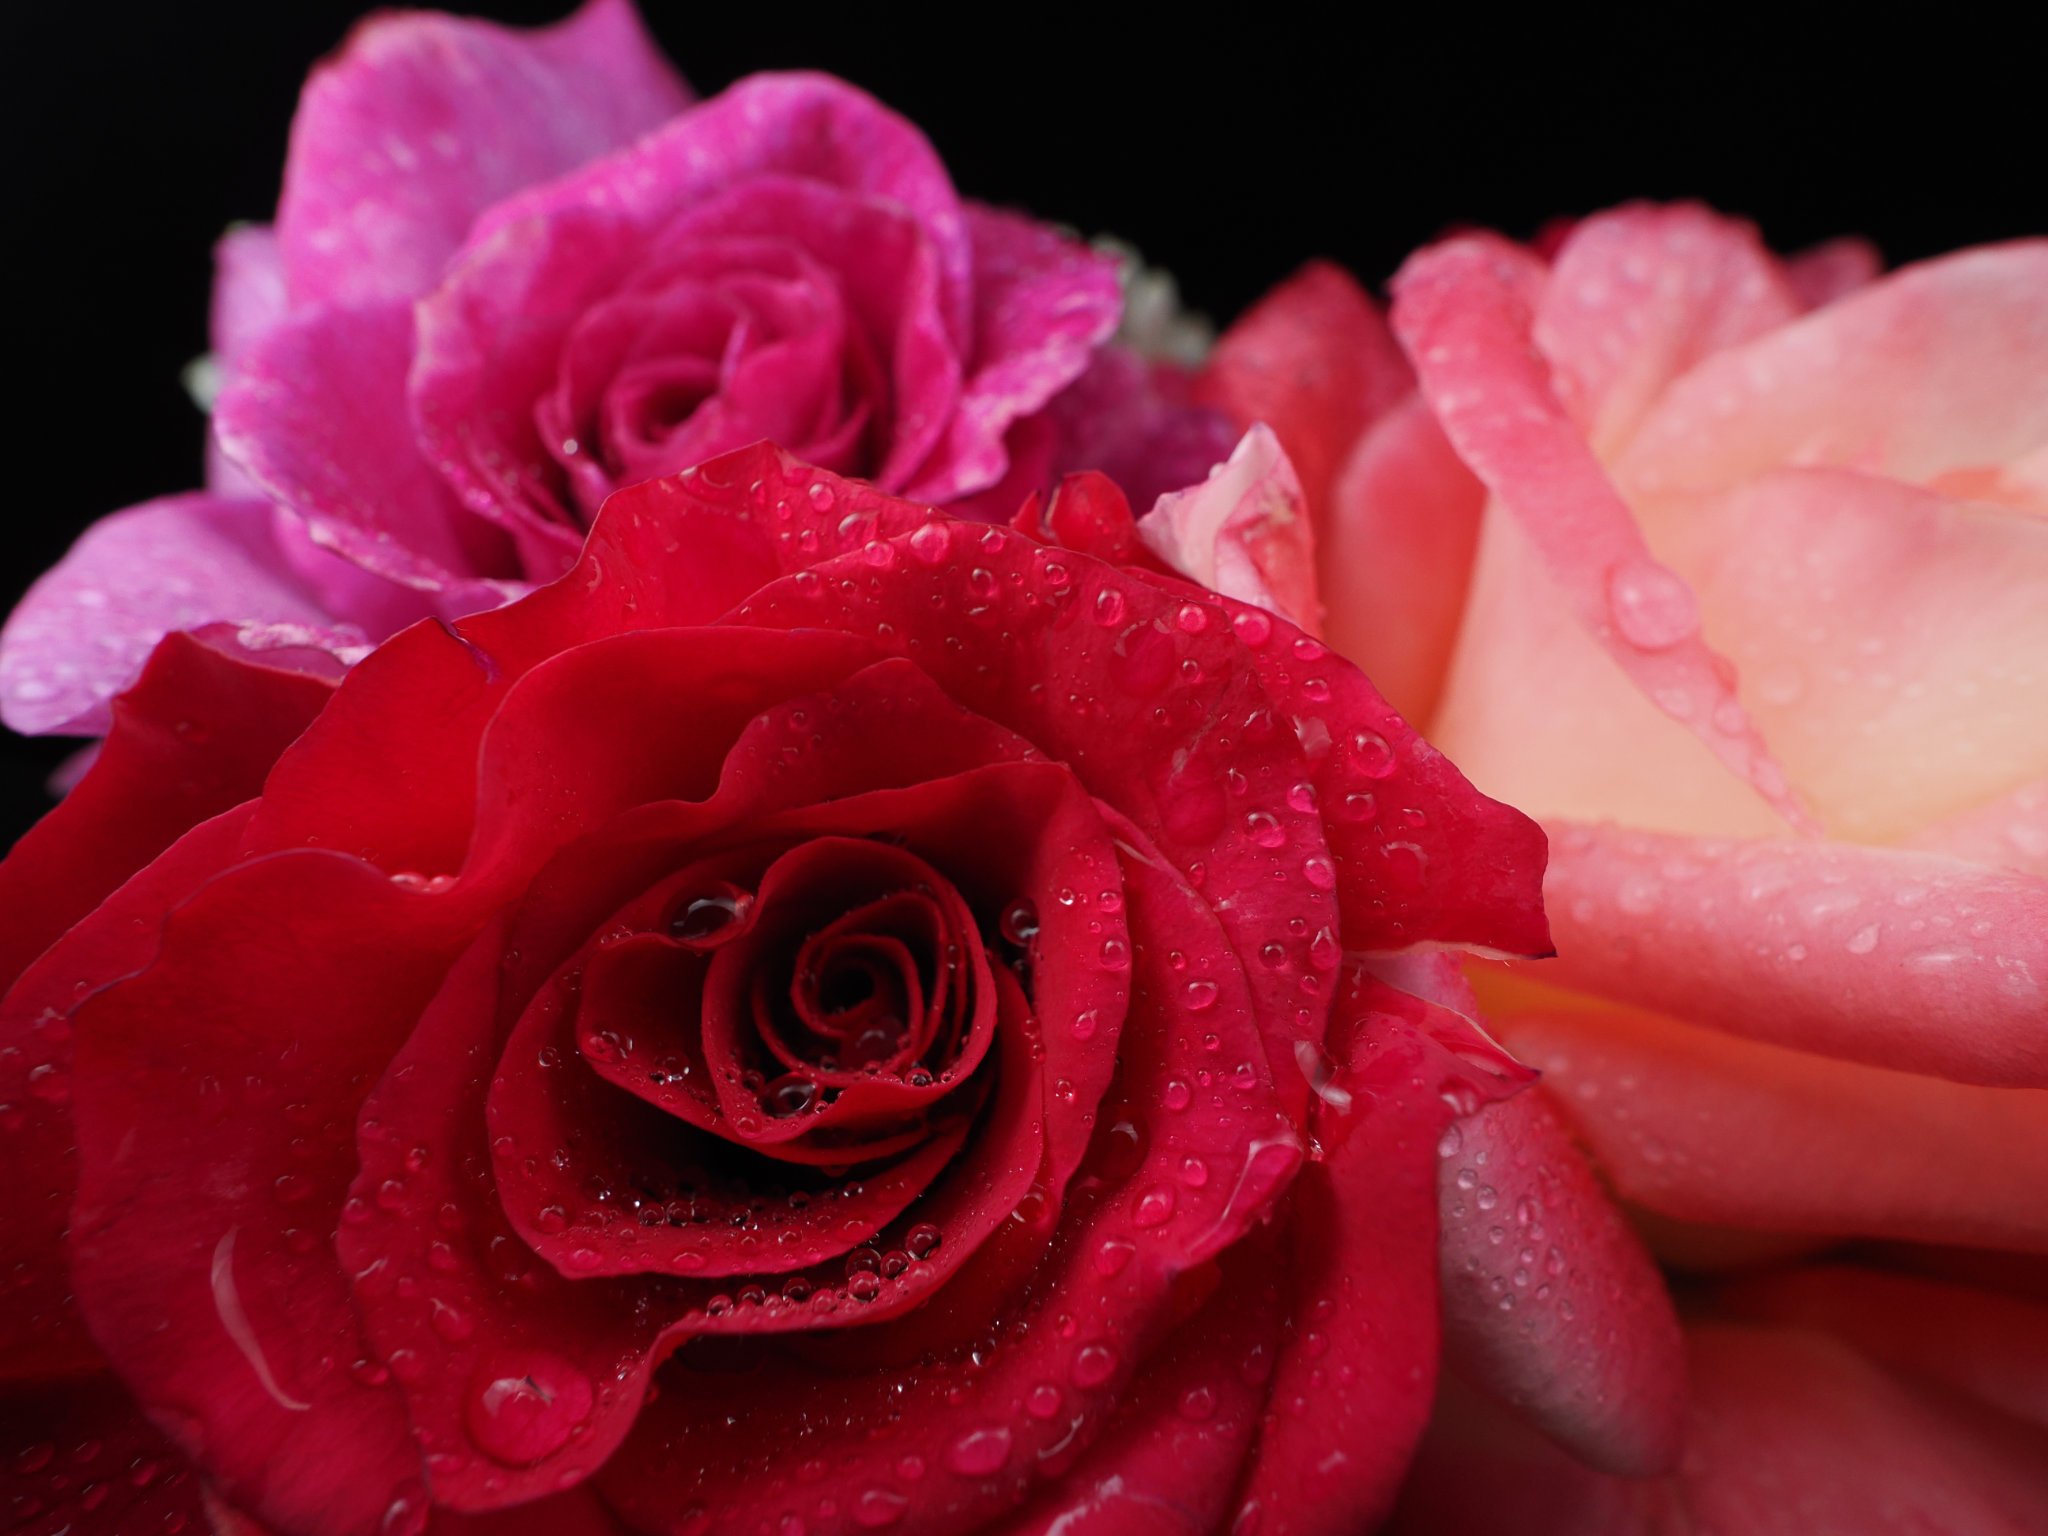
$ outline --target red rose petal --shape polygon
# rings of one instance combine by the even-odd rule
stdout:
[[[1446,1129],[1442,1143],[1440,1261],[1447,1357],[1450,1368],[1505,1400],[1590,1465],[1637,1477],[1666,1470],[1677,1455],[1686,1397],[1682,1338],[1659,1271],[1570,1140],[1542,1090],[1531,1088]]]
[[[1054,1459],[1058,1479],[1022,1510],[991,1528],[996,1536],[1136,1536],[1140,1533],[1224,1529],[1242,1465],[1258,1431],[1282,1320],[1277,1245],[1254,1234],[1223,1257],[1217,1291],[1151,1355],[1112,1422],[1071,1468]],[[1035,1393],[1026,1397],[1022,1412],[1030,1414],[1050,1400]]]
[[[1107,1106],[1054,1248],[1027,1307],[987,1319],[981,1341],[931,1359],[920,1316],[902,1323],[904,1352],[885,1364],[824,1370],[767,1354],[704,1362],[702,1375],[672,1363],[633,1434],[598,1478],[609,1500],[636,1528],[666,1529],[678,1508],[707,1531],[747,1529],[789,1513],[911,1532],[949,1529],[1005,1511],[1039,1475],[1059,1475],[1101,1432],[1128,1390],[1149,1333],[1163,1325],[1175,1281],[1238,1242],[1266,1215],[1300,1160],[1300,1144],[1259,1064],[1260,1040],[1249,993],[1213,915],[1143,844],[1133,844],[1125,886],[1134,931],[1180,934],[1181,969],[1156,946],[1140,945],[1127,961],[1134,996],[1120,1054],[1118,1088],[1129,1113]],[[799,1467],[794,1484],[759,1461],[763,1445],[776,1446],[772,1468]],[[1188,991],[1188,977],[1216,982],[1216,995]]]
[[[117,1379],[102,1371],[59,1382],[7,1388],[0,1399],[0,1507],[12,1536],[123,1536],[128,1532],[200,1535],[207,1529],[199,1475],[186,1456],[147,1421]]]
[[[243,822],[222,823],[118,899],[113,893],[188,831],[256,794],[276,756],[328,700],[332,686],[312,676],[260,666],[178,634],[162,641],[133,688],[115,700],[111,733],[86,777],[17,843],[0,870],[0,966],[0,1147],[11,1176],[0,1182],[0,1274],[7,1275],[0,1315],[0,1376],[93,1357],[72,1312],[61,1249],[74,1182],[70,1027],[63,1020],[78,1000],[77,982],[127,973],[154,953],[162,907],[226,859]]]
[[[1428,1417],[1438,1355],[1438,1139],[1460,1105],[1473,1106],[1511,1090],[1508,1082],[1445,1049],[1470,1026],[1352,971],[1335,1035],[1345,1053],[1321,1083],[1315,1130],[1322,1157],[1305,1168],[1291,1197],[1293,1299],[1288,1332],[1280,1345],[1260,1440],[1244,1480],[1234,1529],[1248,1536],[1297,1536],[1371,1529],[1389,1507]]]
[[[96,992],[76,1013],[80,1177],[72,1234],[73,1282],[95,1337],[139,1396],[239,1507],[287,1529],[328,1524],[371,1529],[417,1471],[400,1400],[374,1369],[357,1369],[363,1346],[346,1279],[329,1245],[356,1162],[355,1117],[366,1089],[425,1007],[460,936],[437,926],[433,905],[357,861],[320,850],[258,859],[212,878],[167,918],[157,959],[139,975]]]
[[[1798,1050],[1964,1082],[2010,1087],[2048,1088],[2048,887],[2029,877],[1901,851],[1782,841],[1725,841],[1566,823],[1558,831],[1547,889],[1561,957],[1541,978]]]

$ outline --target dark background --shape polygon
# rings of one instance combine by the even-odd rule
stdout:
[[[1308,22],[1275,5],[1233,6],[1205,21],[1195,8],[902,7],[642,0],[653,31],[701,93],[762,67],[825,67],[862,84],[926,129],[966,193],[1130,240],[1177,275],[1194,306],[1225,320],[1310,254],[1334,256],[1377,285],[1409,250],[1454,224],[1488,224],[1516,234],[1632,196],[1696,196],[1754,217],[1783,250],[1857,230],[1895,261],[2048,228],[2039,55],[1960,6],[1916,14],[1837,11],[1810,29],[1784,6],[1757,20],[1715,8],[1633,7],[1611,19],[1557,6],[1504,23],[1471,6],[1385,9]],[[177,382],[181,366],[204,349],[211,242],[231,219],[266,219],[273,205],[298,81],[365,7],[319,0],[105,6],[71,1],[10,7],[0,26],[8,211],[12,503],[0,549],[0,599],[10,603],[95,515],[199,481],[202,423]],[[41,812],[44,778],[69,745],[0,737],[0,847]],[[555,19],[570,0],[501,0],[488,13],[518,23]]]

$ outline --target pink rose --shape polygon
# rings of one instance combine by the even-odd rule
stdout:
[[[756,76],[699,105],[648,40],[628,0],[592,0],[566,22],[529,33],[427,12],[372,18],[309,81],[297,114],[275,226],[232,231],[218,249],[213,354],[221,376],[207,491],[145,503],[100,522],[26,598],[0,640],[0,714],[19,731],[103,732],[107,703],[165,631],[227,623],[247,649],[310,648],[348,661],[410,621],[491,607],[567,570],[598,506],[611,491],[767,438],[821,466],[966,515],[1010,515],[1025,494],[1067,468],[1113,466],[1143,498],[1196,477],[1229,445],[1216,418],[1173,399],[1179,381],[1105,346],[1122,312],[1117,262],[1025,217],[964,201],[917,129],[846,83],[813,73]]]
[[[1546,256],[1488,235],[1457,237],[1416,255],[1395,281],[1391,332],[1350,281],[1327,267],[1304,272],[1223,339],[1201,389],[1245,419],[1263,415],[1303,470],[1326,633],[1490,793],[1538,814],[1554,840],[1546,891],[1559,957],[1477,976],[1490,1027],[1544,1082],[1468,1121],[1442,1148],[1446,1332],[1453,1368],[1479,1391],[1447,1394],[1399,1525],[1417,1531],[1483,1529],[1511,1499],[1520,1531],[1905,1529],[1982,1532],[2048,1528],[2037,1438],[2048,1423],[2048,1197],[2048,467],[2048,242],[1975,249],[1888,274],[1855,242],[1781,261],[1744,225],[1696,207],[1630,206],[1577,223]],[[1603,1184],[1670,1268],[1694,1275],[1683,1354],[1650,1270]],[[1682,1417],[1644,1411],[1689,1380]]]

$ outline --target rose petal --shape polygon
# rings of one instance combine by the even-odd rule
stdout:
[[[1276,1246],[1255,1234],[1221,1259],[1224,1275],[1215,1294],[1150,1356],[1111,1424],[1084,1455],[1021,1511],[990,1528],[995,1536],[1133,1536],[1156,1531],[1165,1536],[1224,1528],[1240,1471],[1258,1430],[1280,1331],[1280,1288],[1275,1284]]]
[[[289,308],[282,262],[274,229],[264,225],[235,225],[214,245],[214,280],[209,321],[213,392],[234,377],[244,351],[283,318]],[[238,498],[260,495],[253,483],[222,454],[208,431],[206,485],[215,495]],[[203,402],[210,413],[212,397]]]
[[[1447,1130],[1440,1145],[1441,1267],[1447,1357],[1451,1368],[1501,1398],[1588,1464],[1619,1474],[1641,1476],[1667,1470],[1677,1456],[1686,1397],[1682,1338],[1660,1274],[1573,1145],[1542,1090],[1531,1089],[1494,1104]]]
[[[1889,1369],[1943,1383],[2048,1431],[2048,1308],[1982,1289],[1840,1264],[1826,1264],[1736,1281],[1715,1290],[1716,1309],[1757,1323],[1831,1333]]]
[[[1872,243],[1856,237],[1838,237],[1797,253],[1784,261],[1784,277],[1804,309],[1818,309],[1876,281],[1884,271],[1883,255]]]
[[[1764,1536],[1912,1536],[1929,1530],[1964,1536],[2015,1536],[2038,1527],[2048,1511],[2037,1469],[2039,1445],[2019,1445],[1982,1423],[1916,1396],[1847,1348],[1816,1334],[1713,1325],[1692,1329],[1688,1342],[1693,1392],[1684,1458],[1677,1476],[1648,1483],[1596,1474],[1472,1399],[1447,1394],[1391,1530],[1403,1533],[1485,1530],[1507,1523],[1532,1536],[1637,1536],[1650,1531],[1739,1531]]]
[[[952,412],[942,444],[901,484],[912,499],[945,502],[999,482],[1009,464],[1003,436],[1013,422],[1039,409],[1085,371],[1097,346],[1115,330],[1123,305],[1115,260],[1071,241],[1045,225],[1010,212],[969,204],[965,211],[974,264],[973,344],[959,402]],[[918,404],[899,400],[899,409],[915,410]]]
[[[2040,878],[2048,878],[2048,777],[2022,785],[2018,789],[1923,828],[1904,841],[1906,847],[1995,868],[2014,870]]]
[[[346,1278],[329,1246],[356,1163],[354,1119],[369,1082],[406,1036],[446,967],[454,935],[437,928],[435,910],[373,869],[339,854],[304,849],[233,867],[190,893],[164,921],[157,959],[142,973],[92,994],[75,1014],[79,1188],[73,1216],[72,1268],[77,1297],[97,1339],[136,1394],[239,1507],[286,1529],[320,1525],[369,1530],[418,1480],[401,1401],[363,1351]]]
[[[680,1506],[709,1530],[744,1530],[827,1496],[860,1521],[912,1532],[948,1529],[1006,1512],[1043,1473],[1059,1474],[1102,1434],[1128,1393],[1148,1335],[1163,1325],[1174,1282],[1241,1241],[1262,1218],[1299,1161],[1299,1145],[1260,1066],[1261,1043],[1245,980],[1207,907],[1141,846],[1124,870],[1132,930],[1180,934],[1187,973],[1215,980],[1216,999],[1191,1002],[1185,978],[1155,946],[1137,946],[1125,964],[1133,996],[1118,1063],[1124,1109],[1106,1104],[1070,1210],[1023,1307],[1000,1307],[958,1343],[936,1351],[923,1314],[905,1321],[898,1353],[818,1371],[797,1358],[766,1357],[764,1368],[704,1377],[675,1361],[631,1438],[599,1477],[608,1499],[635,1528],[665,1528]],[[778,1445],[825,1470],[808,1486],[758,1476],[761,1445]],[[1006,1227],[1059,1216],[1035,1196]],[[1207,1069],[1208,1062],[1243,1063],[1225,1075]]]
[[[1533,341],[1551,365],[1553,386],[1603,461],[1625,444],[1669,383],[1703,359],[1781,326],[1798,314],[1800,307],[1753,226],[1714,214],[1703,206],[1635,204],[1587,217],[1574,226],[1554,257],[1531,327]]]
[[[1136,525],[1149,548],[1172,570],[1205,587],[1280,615],[1312,635],[1320,632],[1321,608],[1316,589],[1314,536],[1300,482],[1271,428],[1255,423],[1228,458],[1203,484],[1166,495]]]
[[[510,225],[575,209],[602,210],[649,235],[677,212],[702,204],[721,191],[761,178],[783,177],[824,184],[905,210],[935,244],[947,330],[963,349],[970,334],[971,248],[962,206],[936,153],[918,129],[856,88],[829,75],[798,73],[752,75],[621,152],[500,202],[479,220],[470,243],[480,247]]]
[[[1419,371],[1422,390],[1458,453],[1515,517],[1577,621],[1659,709],[1697,734],[1711,753],[1795,827],[1807,821],[1760,736],[1734,697],[1725,664],[1700,637],[1696,598],[1679,576],[1653,558],[1632,515],[1558,398],[1530,335],[1543,281],[1530,256],[1496,239],[1465,236],[1412,257],[1397,282],[1394,323]],[[1493,747],[1469,765],[1486,782],[1511,783],[1505,766],[1490,778],[1501,749]],[[1483,573],[1472,602],[1479,607],[1487,595]],[[1553,690],[1531,690],[1518,681],[1517,689],[1549,699]],[[1530,666],[1528,655],[1516,654],[1517,669]]]
[[[517,576],[500,535],[466,514],[419,451],[405,407],[405,380],[413,346],[412,306],[395,302],[378,308],[301,310],[274,328],[244,354],[242,369],[217,402],[214,423],[219,446],[268,496],[301,517],[314,541],[389,581],[443,595],[447,602],[481,608],[502,601],[515,587],[481,578]]]
[[[1463,616],[1486,490],[1457,457],[1424,401],[1413,395],[1380,417],[1343,462],[1317,515],[1317,567],[1330,645],[1358,665],[1406,718],[1427,722],[1435,709]]]
[[[1605,1013],[1488,1014],[1505,1045],[1547,1077],[1560,1107],[1623,1198],[1680,1219],[1756,1229],[1890,1237],[2040,1251],[2048,1248],[2048,1215],[2032,1173],[2048,1151],[2048,1092],[1971,1086],[1824,1058],[1619,1010]]]
[[[1270,1400],[1256,1452],[1243,1481],[1235,1529],[1279,1536],[1314,1536],[1372,1529],[1389,1509],[1429,1413],[1438,1353],[1436,1146],[1453,1115],[1452,1098],[1474,1107],[1508,1086],[1458,1059],[1432,1036],[1431,1009],[1353,971],[1332,1037],[1342,1054],[1320,1091],[1315,1132],[1324,1152],[1295,1183],[1290,1214],[1293,1290],[1289,1329],[1273,1362]]]
[[[629,0],[591,0],[572,17],[547,29],[515,30],[467,18],[420,12],[373,17],[308,81],[294,124],[278,218],[278,234],[294,303],[366,304],[411,299],[431,287],[479,214],[513,192],[560,175],[629,142],[685,107],[689,92],[647,37]]]
[[[1889,841],[2048,772],[2048,611],[2027,596],[2048,584],[2048,519],[2006,507],[1952,500],[1849,469],[1775,471],[1717,498],[1656,508],[1646,516],[1660,555],[1693,584],[1707,634],[1741,670],[1740,698],[1795,782],[1834,834],[1858,841]]]
[[[194,1466],[148,1422],[114,1376],[99,1373],[37,1386],[9,1388],[0,1400],[0,1505],[15,1536],[92,1536],[97,1533],[205,1530],[201,1480]]]
[[[1540,978],[1773,1043],[1880,1066],[1990,1085],[2048,1088],[2048,886],[2036,879],[1910,852],[1781,841],[1734,843],[1569,824],[1558,827],[1546,889],[1560,957]]]
[[[2004,465],[2048,442],[2048,241],[2034,240],[1970,250],[1904,268],[1786,327],[1705,360],[1666,392],[1615,467],[1616,480],[1630,496],[1703,495],[1725,491],[1766,471],[1789,465],[1842,467],[1925,484],[1948,472]]]
[[[1371,300],[1348,274],[1332,263],[1315,260],[1280,285],[1231,326],[1213,350],[1197,378],[1194,399],[1223,411],[1242,429],[1263,421],[1276,433],[1299,474],[1313,516],[1324,518],[1334,475],[1361,435],[1411,390],[1413,375]]]
[[[316,643],[344,649],[364,644],[362,631],[335,622],[287,568],[271,535],[269,505],[196,493],[152,501],[107,517],[89,528],[58,565],[36,581],[0,631],[0,708],[9,726],[25,733],[100,734],[109,727],[108,699],[135,680],[151,650],[166,633],[218,621],[301,625]]]
[[[1056,424],[1057,449],[1051,471],[1062,475],[1091,470],[1102,472],[1123,489],[1136,505],[1150,506],[1163,494],[1200,482],[1228,456],[1240,432],[1220,411],[1193,403],[1186,374],[1175,365],[1149,361],[1114,342],[1097,349],[1086,371],[1051,402],[1046,415]]]

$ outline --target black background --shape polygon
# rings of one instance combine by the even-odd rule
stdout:
[[[1131,240],[1178,276],[1193,305],[1225,320],[1310,254],[1334,256],[1377,285],[1413,247],[1456,224],[1487,224],[1516,234],[1632,196],[1696,196],[1754,217],[1784,250],[1855,230],[1897,261],[2048,228],[2048,122],[2033,48],[1959,6],[1904,15],[1841,7],[1809,27],[1783,6],[1758,19],[1715,8],[1633,7],[1610,18],[1554,6],[1503,23],[1474,6],[1349,12],[1311,22],[1279,6],[1229,6],[1203,21],[1195,7],[831,7],[642,0],[652,29],[700,93],[761,67],[824,67],[862,84],[927,130],[965,193]],[[113,6],[45,3],[10,7],[2,28],[7,196],[11,503],[0,548],[0,599],[13,599],[97,514],[198,483],[202,425],[178,383],[179,368],[204,348],[211,243],[230,219],[266,219],[273,205],[297,86],[311,62],[337,45],[361,6],[301,0]],[[7,737],[0,747],[0,846],[41,812],[44,777],[68,746]],[[553,20],[568,4],[502,0],[489,13],[510,22]]]

